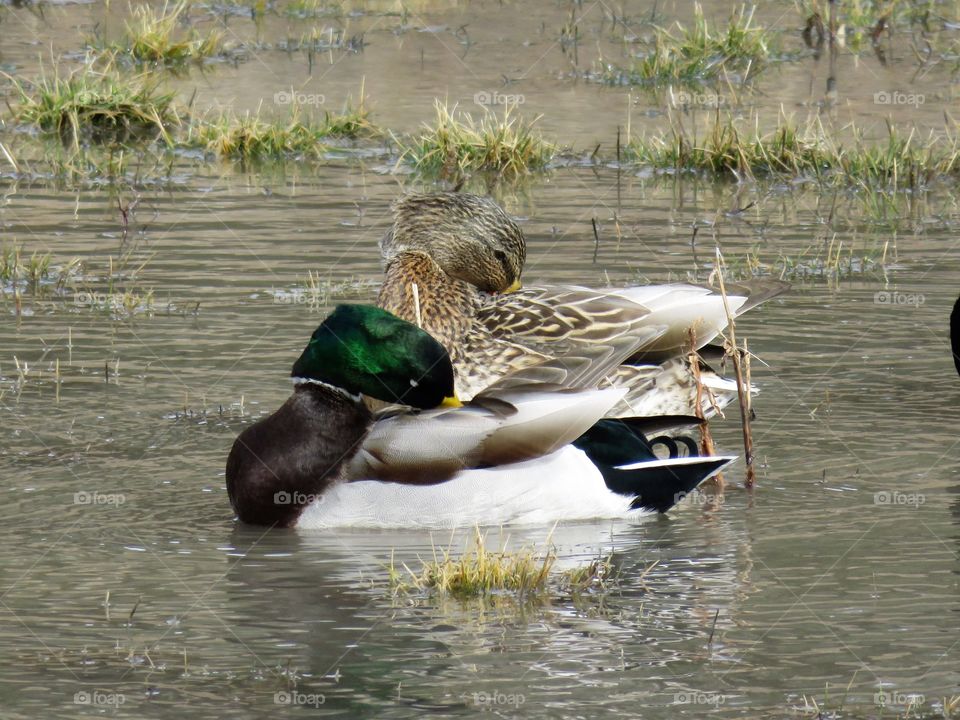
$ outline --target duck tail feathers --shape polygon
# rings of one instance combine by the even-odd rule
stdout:
[[[663,513],[681,501],[704,481],[715,475],[736,458],[735,456],[693,456],[640,462],[610,469],[604,478],[610,488],[619,493],[633,496],[631,509],[644,509]]]
[[[601,473],[608,489],[615,493],[632,497],[631,508],[664,512],[679,502],[702,482],[713,476],[736,458],[731,456],[701,456],[697,454],[697,446],[694,439],[675,434],[667,434],[649,439],[640,429],[644,426],[648,431],[659,432],[668,427],[688,424],[690,419],[683,416],[667,416],[659,419],[655,418],[605,419],[598,422],[575,441],[574,445],[585,453]],[[658,457],[653,450],[660,445],[669,453],[669,457]]]

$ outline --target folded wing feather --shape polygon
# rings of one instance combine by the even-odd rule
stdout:
[[[496,393],[488,392],[475,403],[456,409],[438,409],[416,413],[391,414],[377,421],[344,471],[345,480],[381,480],[414,484],[435,484],[449,479],[464,468],[482,468],[522,461],[551,453],[576,439],[622,399],[625,391],[613,388],[601,390],[574,390],[538,385],[508,388]]]

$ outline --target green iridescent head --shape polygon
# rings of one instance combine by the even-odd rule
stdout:
[[[444,347],[426,332],[384,310],[372,306],[344,304],[337,307],[314,332],[309,343],[293,367],[291,376],[327,383],[353,394],[362,394],[391,403],[400,403],[423,409],[454,404],[454,379],[451,361]]]

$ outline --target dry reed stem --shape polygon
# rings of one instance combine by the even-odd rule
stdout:
[[[717,277],[725,311],[728,320],[729,336],[728,351],[731,355],[736,377],[742,427],[746,468],[745,487],[752,488],[755,484],[755,472],[753,466],[753,451],[752,434],[750,425],[749,386],[744,387],[744,374],[740,359],[740,352],[736,341],[734,317],[730,309],[723,278],[724,262],[719,246],[716,250],[717,270]]]

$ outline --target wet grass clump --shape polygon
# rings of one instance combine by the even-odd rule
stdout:
[[[458,558],[453,557],[449,549],[445,550],[439,556],[435,548],[433,558],[423,562],[421,569],[416,572],[403,564],[404,574],[391,565],[389,571],[391,589],[394,593],[427,592],[448,595],[459,598],[468,598],[506,591],[526,595],[544,593],[547,589],[551,569],[557,559],[552,549],[541,552],[525,549],[509,553],[504,546],[495,551],[487,550],[483,536],[477,531],[470,547]]]
[[[466,599],[509,593],[525,598],[546,598],[553,592],[559,595],[574,595],[609,591],[618,579],[611,557],[600,557],[584,565],[557,573],[553,572],[557,557],[549,539],[544,550],[524,548],[509,552],[504,544],[499,550],[487,550],[484,536],[477,530],[463,554],[455,558],[449,548],[439,553],[435,547],[432,559],[425,560],[418,571],[411,570],[405,563],[399,571],[392,562],[388,568],[390,588],[393,594],[428,593]]]
[[[914,132],[905,135],[889,125],[886,141],[870,143],[854,128],[849,128],[851,140],[846,144],[829,135],[819,123],[811,123],[802,129],[782,118],[774,130],[763,134],[755,124],[744,128],[731,117],[718,117],[704,136],[697,138],[676,122],[668,134],[651,138],[631,139],[624,154],[628,159],[663,171],[704,173],[709,175],[748,178],[765,176],[808,177],[822,184],[859,186],[897,190],[921,187],[938,178],[957,175],[960,170],[960,143],[950,134],[932,135],[924,141]]]
[[[13,111],[17,121],[35,126],[45,132],[54,133],[78,147],[85,140],[99,142],[160,136],[168,143],[172,142],[168,131],[181,122],[173,103],[174,94],[160,91],[154,82],[145,76],[124,77],[101,73],[85,68],[67,77],[42,78],[32,86],[11,77],[18,101]]]
[[[607,84],[622,85],[651,85],[669,82],[694,85],[710,82],[734,73],[740,74],[744,83],[758,72],[770,56],[769,40],[767,32],[753,24],[753,9],[747,11],[744,6],[735,11],[725,27],[713,27],[706,21],[702,8],[698,3],[692,26],[684,27],[678,23],[675,30],[656,28],[652,48],[632,61],[626,68],[606,63],[596,77]]]
[[[239,115],[223,113],[211,120],[203,120],[191,125],[185,144],[201,147],[222,157],[246,160],[280,159],[292,157],[320,158],[330,150],[327,139],[356,139],[379,136],[382,132],[371,122],[369,110],[362,103],[357,107],[348,105],[342,113],[326,112],[320,124],[302,118],[298,108],[285,120],[264,119],[259,113]]]
[[[99,51],[110,58],[127,57],[138,63],[149,64],[176,65],[191,62],[198,62],[224,53],[224,43],[222,34],[215,30],[202,34],[192,27],[188,32],[183,30],[188,8],[187,0],[182,0],[172,6],[165,2],[163,6],[157,9],[144,5],[136,6],[132,20],[126,24],[125,34],[119,41],[100,45]]]
[[[307,121],[302,121],[296,113],[288,120],[283,122],[265,120],[258,114],[233,115],[229,113],[224,113],[215,119],[202,121],[191,126],[186,141],[188,145],[199,146],[222,157],[244,160],[258,160],[296,156],[312,158],[320,158],[329,148],[324,142],[322,128]]]
[[[478,122],[467,113],[457,113],[456,109],[437,102],[435,124],[426,126],[423,132],[409,144],[400,143],[403,149],[401,159],[410,162],[417,172],[434,177],[458,179],[474,173],[488,173],[511,179],[545,168],[557,153],[557,147],[544,140],[534,128],[537,118],[529,122],[513,115],[514,106],[506,106],[502,117],[488,111]]]
[[[369,138],[381,136],[382,132],[370,119],[371,113],[362,100],[356,107],[349,101],[340,113],[325,112],[321,133],[326,137],[356,140],[362,138]]]

